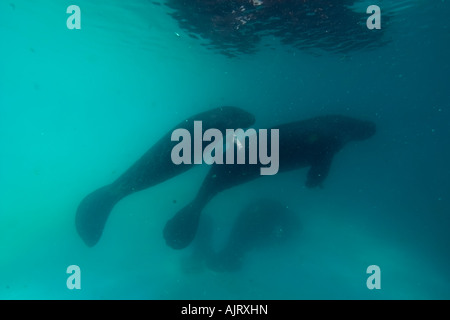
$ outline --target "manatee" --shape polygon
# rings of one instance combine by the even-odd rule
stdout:
[[[248,203],[238,214],[233,223],[230,231],[225,243],[220,250],[214,250],[211,246],[214,235],[214,228],[212,218],[208,215],[202,218],[197,236],[196,236],[193,256],[198,260],[203,260],[206,266],[210,269],[217,272],[231,272],[238,271],[242,266],[246,256],[249,252],[275,246],[281,246],[294,239],[300,233],[300,220],[297,214],[276,199],[263,198]]]
[[[366,140],[374,135],[376,131],[376,125],[371,121],[361,120],[341,115],[327,115],[315,117],[310,119],[283,124],[274,127],[271,129],[279,129],[279,172],[284,172],[309,167],[306,183],[306,188],[320,187],[328,175],[333,158],[348,142]],[[206,204],[219,193],[225,190],[261,177],[259,165],[245,164],[238,164],[235,160],[234,164],[213,164],[205,178],[197,194],[193,200],[178,212],[166,224],[163,231],[163,235],[167,244],[174,249],[183,249],[189,245],[195,236],[201,213]],[[246,153],[248,154],[249,143],[245,143]],[[272,150],[269,145],[268,150]]]
[[[113,182],[94,191],[86,196],[79,205],[76,214],[76,230],[87,246],[93,246],[99,241],[110,213],[114,207],[120,200],[129,195],[161,183],[178,175],[192,168],[195,164],[185,164],[177,165],[172,162],[171,155],[172,149],[178,143],[171,140],[171,134],[176,129],[187,129],[193,136],[194,121],[201,121],[204,129],[214,128],[220,130],[224,135],[227,128],[246,128],[254,124],[255,118],[252,114],[237,107],[225,106],[197,114],[181,122],[166,134],[149,149],[144,155],[119,177]]]

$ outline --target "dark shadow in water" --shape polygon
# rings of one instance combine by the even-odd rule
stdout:
[[[215,250],[212,246],[214,239],[215,228],[213,220],[210,216],[203,216],[197,235],[193,244],[193,255],[184,261],[184,271],[189,272],[195,272],[201,270],[205,265],[210,269],[216,272],[232,272],[240,270],[243,265],[246,256],[250,251],[257,250],[262,250],[274,246],[278,246],[286,244],[293,240],[300,231],[300,223],[297,214],[281,203],[275,200],[265,199],[253,202],[246,206],[239,214],[234,221],[229,235],[224,246],[219,250]]]
[[[365,24],[369,16],[366,12],[354,12],[349,8],[356,0],[167,0],[166,5],[172,9],[170,15],[178,21],[180,27],[186,31],[192,38],[206,40],[206,46],[230,57],[255,52],[260,48],[259,44],[264,37],[270,40],[277,39],[283,43],[303,50],[320,49],[327,51],[343,53],[368,47],[379,46],[384,42],[382,38],[383,30],[369,30]],[[388,18],[383,14],[383,24]]]

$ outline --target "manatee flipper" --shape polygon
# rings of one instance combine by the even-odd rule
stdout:
[[[307,176],[307,180],[305,184],[308,188],[313,188],[318,186],[322,187],[322,184],[328,175],[331,165],[333,157],[332,155],[328,155],[320,158],[313,162],[308,172]]]
[[[92,247],[97,243],[101,236],[108,217],[112,209],[120,198],[117,197],[111,190],[110,186],[105,186],[91,193],[85,197],[79,205],[76,216],[76,227],[79,234],[88,246]]]

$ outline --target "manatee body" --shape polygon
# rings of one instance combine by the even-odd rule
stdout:
[[[300,223],[297,214],[278,201],[271,199],[260,199],[260,200],[249,203],[238,215],[233,224],[229,235],[225,244],[221,250],[215,252],[211,249],[205,251],[206,256],[205,260],[208,267],[213,270],[219,272],[230,272],[240,270],[248,252],[273,246],[284,244],[293,239],[299,233],[300,227]]]
[[[349,142],[368,139],[377,131],[374,123],[340,115],[329,115],[316,117],[308,120],[293,122],[273,127],[273,129],[279,129],[279,172],[283,172],[298,169],[305,167],[310,167],[307,177],[306,186],[310,188],[320,186],[327,176],[334,156],[338,152]],[[193,201],[183,208],[171,219],[167,223],[163,232],[167,244],[174,249],[182,249],[189,245],[195,236],[201,212],[208,202],[217,194],[227,189],[260,177],[260,165],[248,164],[238,164],[213,164]],[[248,155],[248,142],[245,147]]]
[[[172,162],[171,155],[172,149],[179,142],[171,140],[172,132],[176,129],[187,129],[193,137],[194,127],[194,121],[202,121],[203,131],[212,128],[219,129],[225,136],[225,130],[231,128],[246,128],[254,124],[255,119],[253,115],[239,108],[226,106],[218,108],[195,115],[183,121],[177,125],[158,141],[133,165],[111,184],[104,186],[89,194],[79,204],[76,214],[76,228],[79,235],[88,246],[94,246],[100,238],[109,215],[114,206],[123,198],[133,193],[150,187],[165,181],[182,173],[193,167],[193,164],[186,164],[176,165]]]

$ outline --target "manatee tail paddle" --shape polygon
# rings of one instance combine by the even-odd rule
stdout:
[[[78,207],[76,215],[76,230],[87,246],[92,247],[98,242],[101,236],[107,219],[113,207],[120,199],[112,190],[111,186],[105,186],[91,193],[84,198]]]
[[[188,246],[192,241],[195,237],[197,230],[201,213],[203,206],[199,206],[197,202],[193,201],[182,209],[172,218],[166,223],[163,233],[165,240],[167,244],[174,249],[182,249]]]

